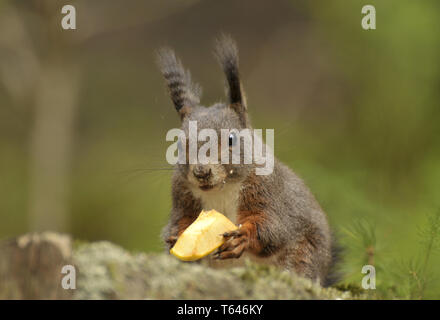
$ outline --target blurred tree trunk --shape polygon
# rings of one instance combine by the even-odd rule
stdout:
[[[74,122],[80,75],[78,64],[73,61],[70,51],[74,50],[76,30],[63,30],[60,23],[62,18],[61,9],[64,3],[47,0],[46,1],[6,2],[0,13],[0,79],[11,98],[11,108],[27,109],[26,112],[33,115],[29,130],[29,179],[28,226],[31,231],[50,230],[67,231],[69,226],[69,209],[70,163],[74,132]]]
[[[69,222],[69,182],[71,152],[73,144],[73,128],[77,94],[78,94],[79,75],[73,67],[48,60],[43,68],[35,92],[36,92],[34,110],[34,126],[31,132],[30,155],[30,198],[29,217],[30,229],[34,231],[52,230],[63,231],[68,230]]]
[[[79,72],[73,63],[71,53],[75,30],[63,30],[60,23],[63,16],[61,10],[63,3],[51,1],[34,1],[33,5],[39,15],[41,26],[41,38],[47,42],[47,47],[41,48],[41,72],[36,79],[33,104],[34,114],[34,122],[30,138],[30,184],[29,225],[31,231],[41,231],[46,230],[67,231],[69,227],[70,160],[73,143],[75,113],[79,84]]]

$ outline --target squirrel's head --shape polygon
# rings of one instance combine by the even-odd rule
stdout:
[[[229,37],[223,36],[217,41],[216,54],[226,76],[228,93],[228,103],[218,103],[208,107],[200,106],[201,91],[199,86],[193,83],[189,72],[184,69],[181,63],[176,57],[173,51],[169,49],[161,49],[158,54],[160,67],[167,84],[175,108],[180,116],[182,124],[181,128],[186,135],[178,141],[179,151],[185,153],[185,162],[177,164],[177,172],[187,180],[193,187],[197,187],[204,191],[223,188],[225,184],[243,181],[254,170],[254,164],[244,160],[246,144],[245,139],[241,140],[240,132],[247,128],[252,132],[247,115],[246,101],[239,77],[238,64],[238,51],[234,41]],[[212,142],[212,139],[217,139],[217,144],[209,144],[219,147],[215,149],[203,150],[207,141]],[[202,161],[198,159],[191,161],[191,152],[199,157],[201,150],[203,155],[207,155],[209,159]],[[200,142],[200,134],[206,139]],[[239,150],[239,162],[236,154]],[[197,140],[191,142],[191,138]],[[216,137],[211,137],[215,133]]]

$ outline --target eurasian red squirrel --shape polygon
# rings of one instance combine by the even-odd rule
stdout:
[[[214,209],[226,215],[235,223],[240,226],[238,230],[224,234],[226,241],[215,254],[209,257],[210,261],[241,258],[244,252],[263,262],[276,265],[287,270],[293,270],[299,274],[325,285],[332,283],[332,267],[336,253],[326,216],[315,198],[301,179],[286,166],[275,159],[273,171],[270,175],[257,175],[255,172],[256,164],[221,164],[195,164],[185,163],[176,165],[172,179],[172,208],[169,222],[161,234],[169,250],[179,236],[197,217],[202,209],[209,210]],[[188,133],[189,121],[197,121],[198,129],[211,128],[218,132],[222,129],[252,129],[247,112],[247,105],[238,70],[238,51],[234,41],[230,37],[224,36],[217,41],[216,54],[226,76],[228,88],[228,102],[215,104],[208,108],[200,105],[200,88],[191,81],[190,73],[186,71],[171,49],[162,49],[158,54],[158,61],[175,107],[181,118],[181,129]],[[236,137],[230,135],[229,140],[229,149],[234,144]]]

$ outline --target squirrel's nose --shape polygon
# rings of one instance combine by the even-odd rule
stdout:
[[[194,176],[199,180],[206,180],[210,177],[212,173],[211,168],[206,168],[203,166],[197,165],[199,166],[194,167],[193,172]]]

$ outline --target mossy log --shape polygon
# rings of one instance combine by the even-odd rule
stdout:
[[[70,236],[47,232],[39,234],[29,234],[10,240],[3,241],[0,245],[0,299],[351,299],[350,294],[331,288],[324,289],[308,280],[272,267],[259,265],[248,262],[245,266],[225,269],[213,269],[198,263],[184,263],[165,253],[131,253],[109,242],[82,243],[73,245]],[[74,283],[75,289],[63,289],[62,280],[66,275],[60,272],[65,265],[74,265],[76,278]]]

